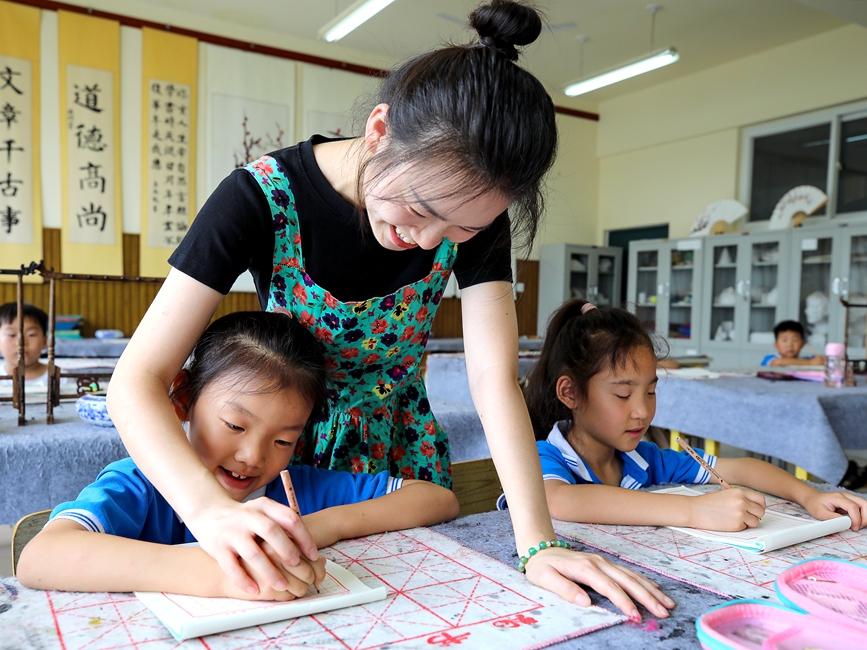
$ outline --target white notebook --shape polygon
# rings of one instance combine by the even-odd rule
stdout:
[[[721,542],[750,552],[764,553],[822,537],[848,529],[852,525],[849,516],[842,516],[823,521],[812,519],[805,519],[767,510],[758,527],[736,532],[722,532],[700,529],[669,526],[669,528],[704,539]],[[677,494],[689,496],[699,496],[704,493],[682,486],[654,491],[660,493]]]
[[[314,614],[385,599],[387,594],[384,586],[373,588],[367,586],[346,569],[328,560],[326,564],[326,578],[319,586],[319,594],[311,587],[306,596],[287,602],[263,601],[251,601],[227,598],[212,598],[153,592],[135,592],[136,596],[155,614],[178,641]]]

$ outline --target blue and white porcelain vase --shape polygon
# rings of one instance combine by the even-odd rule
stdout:
[[[105,395],[85,394],[76,401],[76,409],[81,419],[90,424],[105,427],[110,427],[114,426],[109,416],[107,408]]]

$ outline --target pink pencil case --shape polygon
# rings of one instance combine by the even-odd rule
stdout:
[[[774,583],[784,606],[753,599],[732,601],[709,610],[695,622],[699,640],[705,650],[801,650],[805,648],[844,650],[862,650],[867,647],[867,568],[861,565],[835,559],[814,559],[799,563],[783,572]]]

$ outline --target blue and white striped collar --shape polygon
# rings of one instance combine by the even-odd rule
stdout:
[[[585,483],[601,484],[600,480],[594,475],[592,471],[575,451],[562,434],[561,430],[569,430],[573,426],[571,421],[565,420],[555,424],[546,440],[560,451],[573,474]],[[624,453],[618,451],[623,462],[623,475],[620,486],[627,489],[639,489],[648,483],[648,462],[635,450]]]

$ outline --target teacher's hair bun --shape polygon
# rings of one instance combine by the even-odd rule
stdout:
[[[480,43],[494,50],[511,61],[515,61],[519,58],[516,46],[528,45],[536,40],[541,33],[542,21],[537,11],[528,6],[507,0],[494,0],[489,4],[479,6],[469,16],[470,26],[478,32]]]

